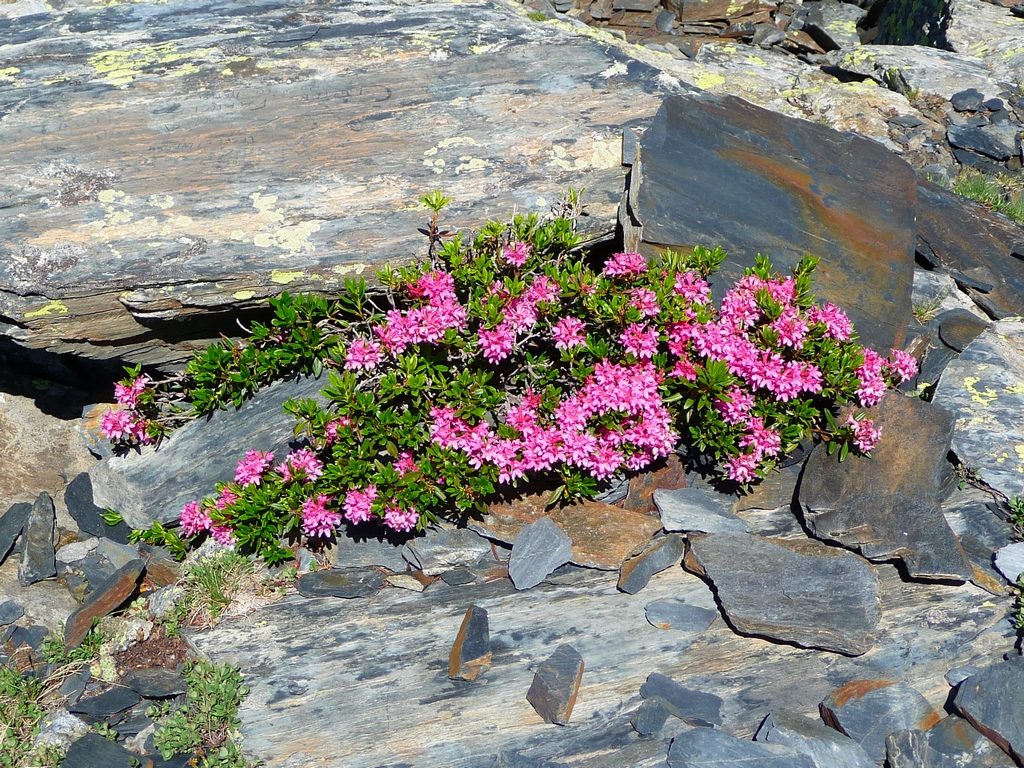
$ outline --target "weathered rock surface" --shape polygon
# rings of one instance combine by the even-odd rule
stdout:
[[[694,728],[675,737],[671,744],[668,756],[668,768],[712,768],[725,765],[755,765],[761,768],[815,768],[815,764],[810,758],[784,746],[742,740],[712,728]]]
[[[685,550],[685,544],[681,536],[674,534],[656,539],[651,546],[623,563],[619,572],[618,588],[633,595],[645,587],[653,575],[680,562]]]
[[[22,534],[22,548],[18,574],[22,585],[27,586],[36,582],[56,575],[56,568],[54,542],[55,526],[55,511],[53,501],[48,493],[42,491],[31,506]]]
[[[739,532],[747,532],[748,528],[747,524],[731,512],[729,498],[721,495],[714,496],[697,486],[674,490],[659,490],[654,493],[654,501],[659,513],[663,528],[667,531],[688,531],[708,533]]]
[[[873,142],[766,111],[737,99],[698,95],[666,99],[644,136],[620,214],[628,250],[650,253],[665,247],[682,248],[699,244],[719,244],[730,254],[715,284],[735,279],[759,252],[772,258],[776,268],[787,269],[808,253],[820,257],[815,293],[846,308],[864,342],[883,349],[902,344],[911,314],[910,299],[914,246],[915,180],[911,167]]]
[[[247,402],[238,410],[219,411],[190,423],[180,429],[159,449],[143,448],[140,452],[107,459],[96,464],[90,472],[95,505],[117,510],[132,528],[148,528],[155,519],[166,523],[176,519],[185,503],[213,492],[214,483],[233,479],[236,465],[248,449],[283,451],[293,438],[294,418],[282,411],[283,403],[290,398],[314,397],[327,382],[311,377],[276,383]]]
[[[509,560],[509,576],[516,588],[521,590],[535,587],[557,568],[569,562],[572,554],[572,542],[562,529],[549,518],[545,517],[522,528],[513,542],[512,550]]]
[[[995,567],[1010,583],[1016,583],[1019,577],[1024,570],[1024,542],[1017,543],[1008,545],[998,550],[995,554]]]
[[[142,559],[137,559],[122,566],[104,582],[96,586],[89,598],[67,619],[64,632],[64,644],[70,648],[77,647],[88,633],[94,619],[103,617],[122,604],[135,590],[144,567]]]
[[[871,414],[883,433],[870,458],[850,456],[843,462],[819,449],[807,460],[799,490],[799,501],[805,524],[813,536],[854,549],[871,560],[902,559],[911,578],[966,580],[972,575],[968,561],[940,510],[939,497],[944,475],[949,472],[946,460],[954,425],[947,411],[919,399],[889,393]]]
[[[686,688],[668,676],[655,672],[650,675],[640,689],[640,696],[646,700],[654,700],[660,702],[671,715],[691,725],[709,727],[721,725],[721,706],[723,702],[718,696]]]
[[[333,568],[302,574],[297,581],[297,588],[300,594],[308,598],[322,597],[353,598],[365,598],[377,592],[384,585],[385,575],[377,568]]]
[[[140,702],[140,695],[130,688],[117,686],[96,695],[81,699],[69,708],[70,713],[83,715],[94,720],[102,719],[112,714],[120,712]]]
[[[1019,657],[993,665],[969,677],[959,684],[952,706],[982,734],[990,739],[1019,763],[1024,759],[1024,724],[1019,716],[1024,694],[1024,665]]]
[[[182,672],[169,669],[156,667],[132,670],[125,675],[122,682],[141,696],[148,699],[172,697],[185,692],[187,688]]]
[[[138,761],[138,757],[120,745],[110,741],[98,733],[88,733],[72,744],[61,764],[65,768],[94,768],[100,765],[111,768],[128,768]]]
[[[962,768],[966,766],[973,768],[1012,768],[1016,763],[991,741],[980,734],[964,719],[950,715],[928,730],[905,730],[889,734],[886,740],[887,764],[892,768]]]
[[[406,544],[403,550],[403,556],[414,567],[431,576],[438,575],[455,567],[473,565],[482,557],[491,553],[491,544],[471,530],[456,528],[435,528],[427,531],[425,535],[416,537]]]
[[[851,681],[833,691],[820,705],[821,716],[825,722],[848,736],[861,745],[872,759],[879,764],[884,760],[886,752],[886,738],[888,734],[905,729],[927,729],[939,721],[941,716],[918,691],[908,685],[885,679]]]
[[[486,610],[472,604],[467,610],[454,642],[449,656],[448,669],[449,678],[473,681],[492,664],[492,653],[490,645],[488,616]]]
[[[724,533],[691,538],[684,565],[690,571],[706,577],[713,586],[725,617],[738,631],[800,645],[854,655],[862,654],[871,648],[880,616],[878,577],[873,567],[859,556],[812,541],[773,540],[742,534]]]
[[[810,758],[817,768],[872,768],[875,764],[862,747],[847,736],[819,722],[795,713],[778,711],[771,713],[760,725],[755,735],[755,741],[786,746]]]
[[[702,631],[708,627],[719,614],[716,610],[688,604],[680,600],[659,600],[653,601],[645,606],[645,613],[648,623],[657,628],[697,632]]]
[[[2,564],[12,550],[16,541],[21,534],[26,524],[33,507],[32,503],[22,502],[11,506],[0,517],[0,564]]]
[[[527,700],[545,722],[560,725],[566,725],[570,718],[577,699],[584,671],[584,661],[579,652],[571,645],[564,644],[559,646],[549,658],[538,666],[533,681],[527,694]]]
[[[123,544],[127,544],[130,528],[123,520],[112,527],[101,517],[105,510],[93,503],[92,483],[88,473],[82,472],[70,482],[64,492],[64,501],[69,513],[82,532],[95,536],[104,537]]]
[[[1009,497],[1024,494],[1024,321],[1000,321],[972,341],[958,358],[947,366],[936,388],[932,401],[953,413],[956,421],[951,445],[960,460],[976,471],[980,479]]]

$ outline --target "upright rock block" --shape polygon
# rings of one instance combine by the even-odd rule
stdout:
[[[535,674],[533,682],[527,694],[527,699],[540,716],[549,724],[567,725],[576,701],[584,669],[583,659],[575,648],[569,645],[560,645],[551,657],[540,665]]]
[[[448,673],[449,678],[473,681],[484,671],[492,665],[492,652],[490,647],[488,613],[477,605],[471,605],[466,612],[449,656]]]
[[[44,491],[37,498],[33,504],[23,530],[23,541],[19,571],[19,580],[23,587],[56,575],[56,565],[54,543],[55,511],[52,498]]]

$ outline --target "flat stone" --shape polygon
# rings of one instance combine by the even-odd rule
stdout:
[[[967,581],[971,574],[970,564],[941,512],[939,500],[954,423],[948,411],[922,400],[889,392],[870,413],[883,434],[869,458],[850,455],[841,463],[837,452],[830,457],[820,448],[811,455],[805,467],[798,493],[805,526],[813,536],[856,550],[871,561],[901,559],[912,578]]]
[[[1021,574],[1024,570],[1024,541],[1001,547],[995,554],[995,568],[1012,584],[1016,584]]]
[[[53,501],[48,493],[42,492],[33,503],[23,531],[21,559],[18,572],[20,584],[26,586],[56,575],[56,568],[54,544],[55,512]]]
[[[145,565],[140,558],[121,567],[106,581],[96,586],[87,600],[66,619],[64,635],[65,645],[70,648],[77,647],[88,633],[94,619],[103,617],[123,604],[134,592]]]
[[[375,568],[333,568],[302,574],[297,580],[298,593],[306,597],[337,597],[346,599],[368,597],[379,591],[384,584],[385,575]]]
[[[770,257],[778,271],[789,269],[808,253],[820,257],[814,290],[819,299],[832,301],[848,311],[864,343],[886,350],[903,342],[911,314],[910,296],[914,258],[915,181],[911,167],[871,140],[764,110],[740,99],[702,94],[667,98],[643,138],[632,178],[635,186],[625,197],[619,219],[629,226],[624,247],[649,255],[665,247],[676,249],[711,243],[722,246],[729,256],[712,281],[717,296],[761,253]]]
[[[7,600],[0,603],[0,626],[5,626],[11,624],[19,618],[24,615],[24,608],[20,605],[12,600]]]
[[[804,28],[825,50],[848,49],[860,45],[860,38],[856,27],[867,15],[868,11],[858,6],[833,0],[825,0],[821,2],[805,2]]]
[[[740,739],[718,730],[709,728],[695,728],[677,736],[672,740],[668,755],[668,768],[719,768],[723,766],[751,765],[760,768],[817,768],[812,760],[787,747]]]
[[[953,413],[955,420],[952,447],[959,459],[973,469],[981,480],[1010,498],[1024,494],[1024,321],[1004,321],[996,323],[970,343],[957,359],[948,364],[934,392],[933,402]]]
[[[35,746],[50,745],[59,748],[62,753],[66,753],[71,744],[90,732],[90,726],[81,719],[63,709],[46,713],[40,723],[39,731],[34,740]]]
[[[136,692],[143,698],[152,699],[169,698],[183,693],[188,689],[182,672],[170,669],[156,667],[130,670],[123,676],[122,683]]]
[[[28,626],[11,625],[7,627],[2,636],[2,642],[8,644],[11,649],[17,649],[22,646],[26,646],[34,650],[41,650],[43,641],[49,633],[48,627],[33,624]]]
[[[432,528],[423,535],[408,542],[403,549],[403,556],[410,564],[431,576],[438,575],[454,567],[473,565],[483,556],[491,552],[491,544],[475,532],[464,528]]]
[[[549,658],[538,666],[526,698],[545,722],[560,725],[567,725],[577,698],[584,670],[584,662],[578,651],[571,645],[564,644],[559,646]]]
[[[101,516],[106,510],[93,504],[93,495],[92,482],[88,473],[84,472],[74,478],[64,491],[65,505],[81,531],[90,535],[109,539],[122,544],[127,544],[131,528],[123,520],[114,526],[109,526]]]
[[[24,528],[33,507],[31,503],[23,502],[12,505],[0,518],[0,564],[2,564],[11,551],[15,542]]]
[[[957,352],[962,352],[965,347],[991,324],[973,313],[963,309],[946,311],[938,318],[940,339],[948,346]]]
[[[844,734],[817,721],[795,713],[783,711],[773,711],[761,724],[754,736],[754,741],[786,746],[810,758],[817,768],[874,768],[875,763],[860,745]]]
[[[338,531],[333,542],[324,550],[328,560],[336,567],[360,567],[379,566],[398,573],[406,569],[406,560],[401,556],[405,545],[393,543],[388,539],[386,531],[371,524],[363,524]]]
[[[708,533],[747,532],[747,524],[732,513],[730,509],[730,499],[720,494],[712,495],[700,488],[689,487],[676,490],[659,490],[654,493],[654,501],[660,515],[662,526],[666,531],[691,531]]]
[[[885,757],[886,750],[885,741],[888,734],[905,729],[928,729],[942,718],[918,691],[904,684],[885,679],[853,680],[836,689],[820,704],[820,712],[825,723],[845,734],[861,745],[874,762],[881,764]]]
[[[656,672],[650,674],[640,690],[641,697],[647,700],[656,700],[663,704],[671,715],[691,725],[708,727],[722,724],[721,711],[722,699],[714,695],[686,688],[667,676]]]
[[[809,540],[770,539],[735,533],[722,533],[690,538],[684,568],[710,581],[729,624],[739,632],[810,647],[853,655],[863,654],[873,645],[880,616],[878,576],[874,568],[859,556]]]
[[[623,501],[623,508],[634,512],[651,513],[655,508],[653,494],[660,489],[675,489],[684,487],[686,483],[686,467],[677,455],[673,453],[655,469],[643,471],[630,477],[627,495]]]
[[[88,666],[83,666],[82,668],[65,678],[58,690],[66,705],[71,705],[78,701],[92,677],[91,672]]]
[[[490,643],[488,616],[486,610],[472,604],[466,612],[449,655],[448,670],[449,678],[473,681],[484,671],[491,666],[493,656]]]
[[[672,714],[664,703],[658,699],[644,699],[630,718],[630,723],[634,730],[642,736],[654,735],[660,731]]]
[[[423,592],[431,581],[423,581],[412,574],[392,574],[385,577],[385,583],[389,586],[402,589],[405,589],[416,592]]]
[[[453,586],[459,586],[471,583],[475,581],[477,577],[476,573],[468,567],[459,567],[440,574],[441,579],[447,584]]]
[[[96,768],[100,766],[107,768],[130,768],[138,763],[138,756],[129,751],[122,746],[109,740],[97,733],[88,733],[70,746],[64,759],[61,764],[62,768]]]
[[[717,611],[689,604],[677,599],[651,601],[645,607],[645,613],[648,623],[660,629],[699,632],[707,629],[718,615]]]
[[[1007,121],[978,127],[966,126],[950,126],[947,132],[948,141],[955,147],[976,152],[999,161],[1004,161],[1015,155],[1020,155],[1019,135],[1021,130],[1014,124]]]
[[[562,529],[549,518],[543,518],[522,528],[514,540],[508,566],[510,578],[517,589],[528,589],[537,585],[549,574],[560,566],[570,561],[572,554],[572,542]]]
[[[966,719],[982,734],[994,742],[1006,753],[1020,764],[1024,757],[1024,722],[1020,717],[1021,708],[1024,703],[1024,664],[1018,659],[1012,659],[988,667],[960,683],[953,701],[953,708]]]
[[[905,730],[889,734],[886,740],[887,765],[891,768],[973,768],[1011,768],[1017,764],[994,743],[980,734],[964,719],[954,716],[948,716],[928,730]]]
[[[1002,596],[1007,593],[1007,585],[1003,575],[994,565],[994,551],[979,540],[969,535],[960,536],[961,545],[972,567],[971,582],[994,595]]]
[[[141,699],[140,695],[130,688],[117,686],[97,695],[81,699],[69,708],[71,713],[84,715],[95,720],[100,720],[125,710],[139,703]]]
[[[211,493],[216,482],[233,479],[237,462],[243,457],[246,450],[267,450],[281,453],[293,438],[294,418],[283,411],[282,406],[287,399],[314,397],[326,383],[326,379],[303,378],[292,381],[277,382],[246,402],[237,410],[216,411],[209,417],[193,421],[176,431],[158,450],[150,447],[99,462],[90,471],[95,505],[117,510],[132,528],[148,528],[154,520],[166,523],[177,520],[185,503]]]
[[[619,572],[618,587],[623,592],[634,594],[644,588],[654,574],[676,565],[680,562],[685,551],[685,543],[682,537],[675,533],[658,539],[640,554],[626,560],[622,565]]]
[[[959,112],[968,111],[979,111],[982,107],[985,97],[981,92],[973,88],[968,88],[951,95],[950,101],[955,110]]]

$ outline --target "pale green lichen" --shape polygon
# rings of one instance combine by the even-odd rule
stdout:
[[[59,300],[51,300],[44,306],[36,310],[24,313],[24,319],[32,319],[59,314],[66,314],[70,311],[65,303]]]

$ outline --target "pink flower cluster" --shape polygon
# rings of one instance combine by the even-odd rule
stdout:
[[[264,452],[256,450],[249,450],[241,461],[236,465],[235,480],[243,486],[253,485],[257,486],[261,484],[265,471],[273,465],[274,454],[270,452]]]
[[[534,280],[521,295],[507,301],[502,320],[492,329],[479,329],[477,334],[481,353],[488,362],[496,364],[507,358],[511,353],[520,335],[530,330],[537,324],[541,310],[540,304],[552,304],[558,301],[560,292],[559,287],[544,274]]]
[[[881,436],[881,428],[876,428],[873,421],[869,419],[864,419],[859,421],[850,415],[844,424],[852,429],[854,444],[861,453],[868,453],[875,447]]]
[[[127,386],[121,383],[115,384],[115,398],[117,403],[129,409],[135,409],[138,404],[138,398],[152,381],[148,375],[140,375],[131,381]]]
[[[386,322],[376,327],[374,331],[383,349],[392,354],[399,354],[411,345],[421,343],[437,343],[449,329],[464,329],[467,321],[466,309],[460,304],[455,289],[454,279],[448,272],[434,271],[425,274],[407,289],[410,297],[421,300],[426,299],[426,304],[404,311],[395,309],[388,312]]]
[[[179,516],[181,528],[184,534],[189,537],[208,532],[215,541],[222,546],[227,547],[233,546],[235,542],[234,534],[230,527],[225,525],[216,525],[200,501],[193,500],[185,504]]]
[[[305,500],[302,504],[302,529],[307,536],[327,538],[332,534],[341,521],[341,516],[338,512],[331,510],[326,506],[334,499],[328,495],[318,494]]]
[[[313,451],[308,448],[302,448],[291,452],[283,462],[274,468],[285,482],[295,479],[301,479],[306,483],[311,483],[323,474],[323,464]]]
[[[575,317],[568,316],[560,319],[551,328],[551,333],[556,349],[566,350],[585,345],[586,339],[584,334],[585,324]]]
[[[123,408],[107,410],[101,417],[100,430],[105,438],[112,441],[125,440],[150,445],[153,441],[147,433],[148,420],[137,411],[140,396],[152,382],[149,376],[141,375],[136,377],[127,385],[120,383],[115,384],[115,400]]]
[[[517,241],[504,248],[502,254],[504,260],[516,267],[522,267],[532,252],[531,246],[524,242]]]
[[[603,270],[603,274],[609,277],[627,277],[644,274],[648,268],[646,260],[641,254],[632,252],[614,253],[607,261]]]

